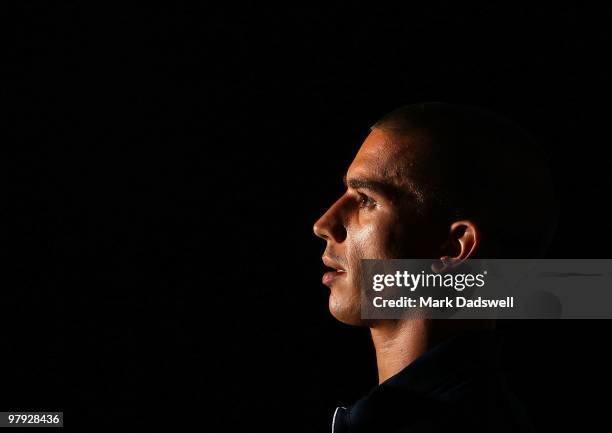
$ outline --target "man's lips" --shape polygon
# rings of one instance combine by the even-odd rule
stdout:
[[[336,262],[327,256],[323,256],[322,259],[326,266],[332,269],[332,271],[327,272],[323,275],[322,280],[323,285],[329,285],[334,279],[339,278],[346,277],[347,273],[345,269]]]
[[[322,279],[322,284],[327,285],[331,284],[331,282],[337,278],[341,278],[346,276],[348,272],[344,271],[331,271],[324,273]]]

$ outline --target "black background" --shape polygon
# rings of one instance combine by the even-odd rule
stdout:
[[[73,3],[18,2],[16,7],[4,6],[8,30],[4,91],[8,109],[6,146],[17,153],[9,161],[9,232],[19,239],[6,250],[11,279],[2,290],[5,377],[0,390],[5,410],[64,410],[74,426],[79,420],[95,426],[182,424],[215,425],[218,431],[242,431],[247,428],[294,431],[327,431],[334,406],[353,402],[377,382],[374,359],[366,331],[338,324],[327,312],[327,289],[320,284],[322,244],[312,234],[313,223],[342,191],[341,177],[374,120],[399,105],[432,100],[480,105],[508,116],[533,133],[549,154],[561,203],[560,225],[549,257],[568,258],[609,258],[610,233],[605,202],[610,190],[608,161],[610,70],[605,61],[610,46],[609,11],[563,0],[552,7],[527,3],[418,2],[359,6],[347,2],[315,8],[305,4],[228,6],[170,4],[164,7],[86,9]],[[501,322],[509,381],[541,431],[594,427],[605,420],[608,402],[595,394],[610,388],[607,321]]]

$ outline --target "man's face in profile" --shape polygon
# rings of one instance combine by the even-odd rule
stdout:
[[[325,265],[333,269],[324,275],[322,282],[331,289],[329,307],[333,316],[344,323],[356,325],[362,324],[360,312],[360,259],[426,258],[437,257],[444,233],[430,219],[421,193],[415,185],[428,180],[426,167],[427,151],[426,142],[408,134],[401,137],[375,128],[365,140],[347,171],[345,178],[346,191],[325,213],[315,224],[314,229],[316,235],[326,240],[326,247],[323,257]]]

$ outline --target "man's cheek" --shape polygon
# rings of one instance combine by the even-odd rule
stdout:
[[[381,251],[380,250],[380,230],[377,226],[372,224],[364,227],[360,230],[355,232],[353,238],[353,244],[354,254],[360,258],[358,259],[371,259],[380,258]]]

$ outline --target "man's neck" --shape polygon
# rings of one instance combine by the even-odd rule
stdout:
[[[426,321],[416,320],[398,320],[396,321],[386,321],[370,328],[371,335],[375,350],[377,363],[379,383],[383,382],[403,369],[427,350],[427,344],[428,338]]]
[[[489,321],[453,320],[453,326],[448,326],[448,320],[383,320],[370,327],[370,331],[376,354],[379,384],[398,373],[425,352],[442,341],[471,329],[494,329],[494,323]]]

